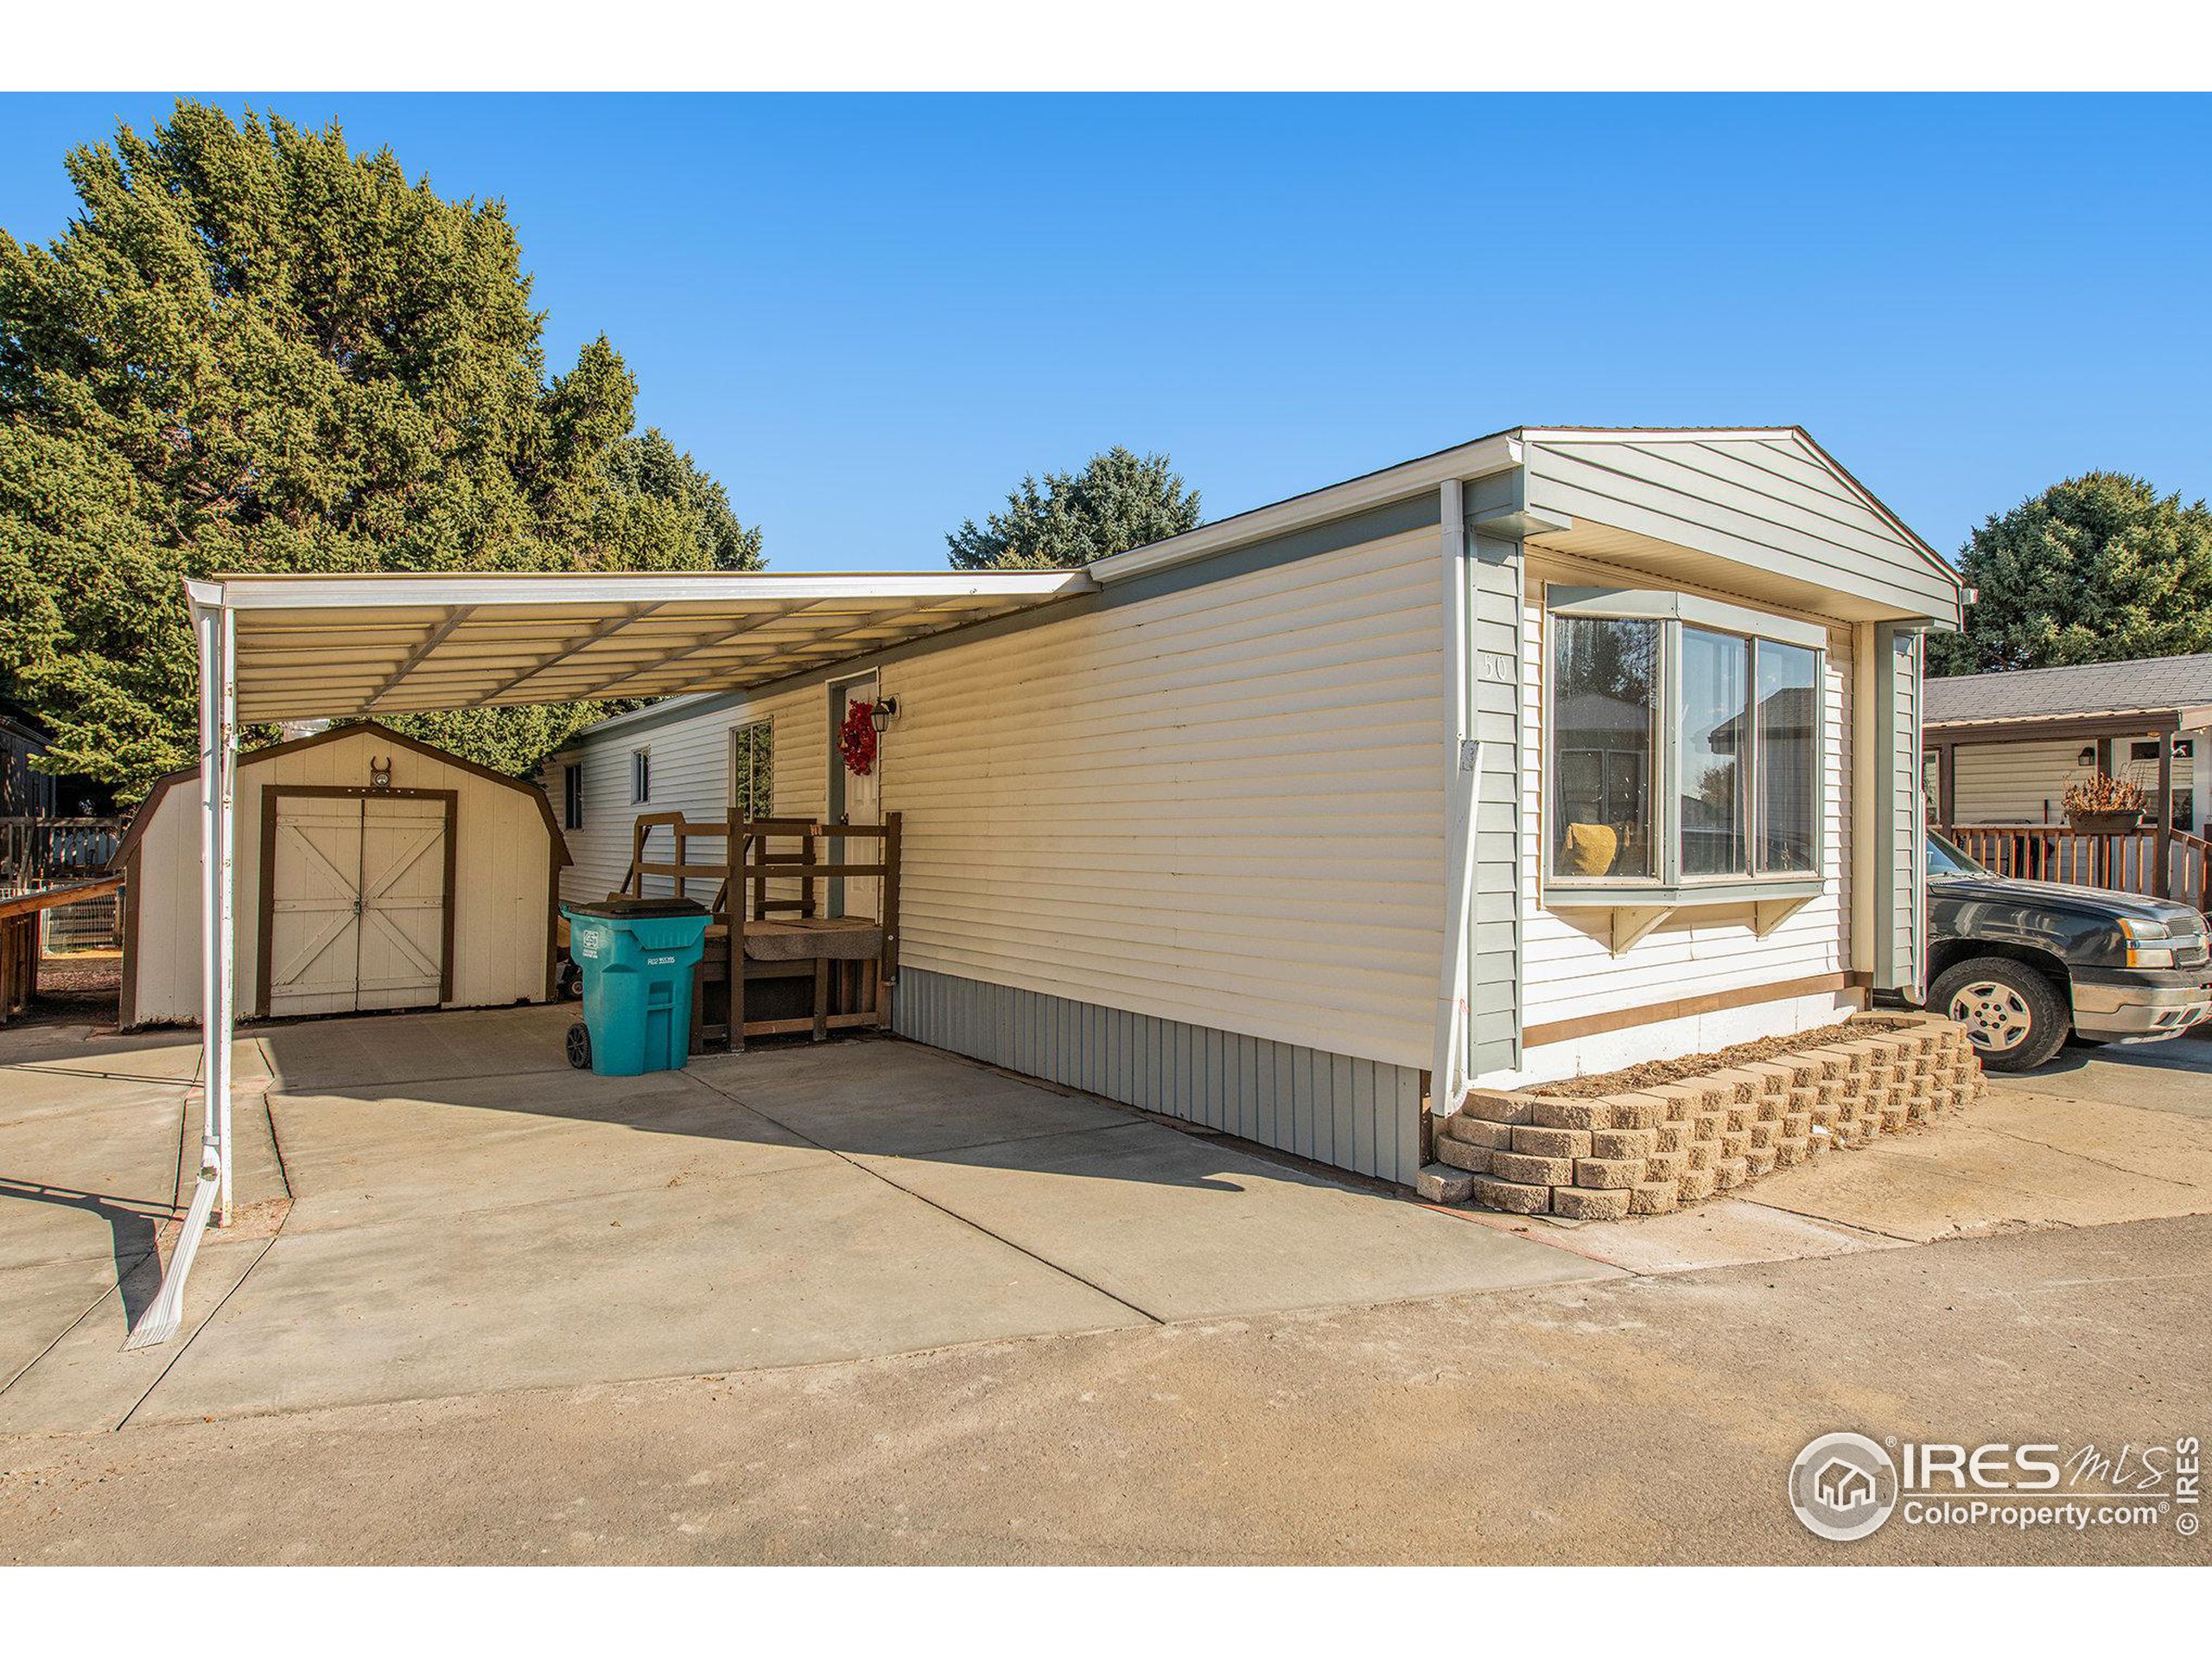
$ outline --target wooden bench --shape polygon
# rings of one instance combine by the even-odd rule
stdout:
[[[693,1052],[714,1045],[741,1052],[747,1038],[806,1033],[819,1042],[831,1031],[886,1026],[897,970],[900,814],[888,814],[881,825],[860,825],[791,818],[747,819],[733,811],[724,822],[689,820],[677,811],[641,815],[634,823],[632,855],[620,892],[643,897],[647,880],[665,880],[677,897],[695,898],[692,887],[711,885],[710,922],[694,994]],[[747,1016],[748,985],[811,979],[810,1007],[804,1015]],[[880,882],[876,917],[825,916],[822,883]],[[874,860],[855,860],[849,842],[874,842]],[[672,842],[673,858],[652,857],[660,831]],[[825,843],[840,844],[837,857],[825,856]]]

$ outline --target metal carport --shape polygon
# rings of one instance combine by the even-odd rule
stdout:
[[[199,652],[201,840],[202,1080],[206,1112],[198,1183],[159,1293],[131,1332],[127,1346],[154,1346],[176,1333],[191,1264],[210,1218],[228,1224],[232,1203],[231,1065],[234,924],[233,810],[238,725],[622,697],[658,698],[709,690],[746,690],[944,631],[1096,590],[1096,581],[1082,572],[1031,573],[224,575],[186,583]]]

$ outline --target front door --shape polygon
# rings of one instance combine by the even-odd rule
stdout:
[[[836,738],[855,702],[874,703],[880,693],[876,676],[871,675],[830,686],[832,737],[829,800],[831,821],[859,824],[880,824],[882,756],[880,749],[868,772],[860,776],[849,771]],[[878,917],[880,881],[874,877],[830,881],[827,914]],[[880,863],[880,841],[873,836],[830,843],[829,857],[837,862]]]
[[[269,915],[266,934],[267,1014],[279,1016],[435,1007],[443,999],[447,963],[448,845],[452,829],[450,797],[380,793],[296,795],[272,791]]]

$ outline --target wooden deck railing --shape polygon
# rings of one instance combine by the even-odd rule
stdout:
[[[1967,854],[1999,875],[2069,883],[2146,896],[2170,897],[2205,911],[2212,887],[2212,842],[2178,830],[2167,832],[2163,872],[2159,855],[2160,836],[2155,828],[2110,832],[2078,830],[2065,825],[1958,825],[1939,830]]]
[[[11,817],[0,818],[0,891],[19,891],[100,874],[116,849],[126,821],[114,817],[45,818]]]

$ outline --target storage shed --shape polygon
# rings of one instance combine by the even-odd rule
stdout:
[[[549,1000],[552,994],[555,894],[569,852],[540,790],[369,721],[340,727],[239,756],[237,772],[235,876],[239,921],[233,978],[237,1008],[246,1017],[281,1017],[375,1010],[497,1006]],[[132,822],[111,867],[126,876],[121,1023],[124,1027],[198,1021],[200,1010],[200,844],[196,767],[160,779]]]

